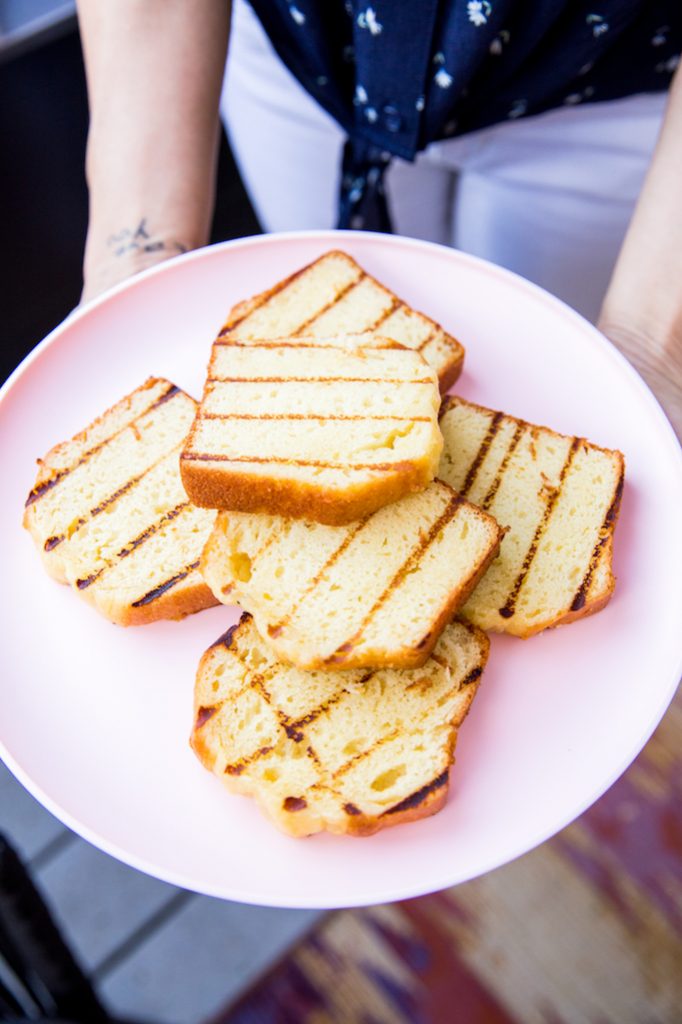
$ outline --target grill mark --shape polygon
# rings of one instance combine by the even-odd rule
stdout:
[[[83,517],[79,518],[70,534],[69,539],[84,525],[92,518],[97,516],[137,484],[154,468],[175,451],[179,451],[182,446],[175,446],[136,476],[132,478],[105,499],[97,506],[92,509]],[[51,550],[65,539],[65,533],[48,538],[43,548],[46,552]]]
[[[448,693],[457,693],[473,683],[482,675],[483,668],[479,667],[475,667]],[[448,672],[451,672],[450,666],[444,659],[432,654],[429,660],[433,660]],[[422,687],[424,683],[423,678],[418,678],[407,686],[408,691],[413,688]],[[432,684],[430,679],[428,682],[429,688]],[[452,681],[451,676],[447,682]]]
[[[82,590],[87,588],[93,583],[102,575],[104,568],[102,568],[87,576],[76,580],[76,585],[78,590]]]
[[[210,376],[207,383],[273,383],[306,382],[322,383],[326,382],[388,384],[433,384],[432,380],[428,378],[411,378],[407,379],[382,377],[377,378],[365,377],[332,376],[320,377],[307,376],[303,377],[286,376],[232,377],[218,377]]]
[[[77,468],[87,462],[90,458],[159,405],[171,398],[180,391],[175,385],[171,385],[164,394],[127,423],[101,442],[85,452],[75,463],[58,471],[53,477],[37,485],[30,491],[25,503],[25,508],[28,508]]]
[[[135,608],[146,606],[156,600],[182,580],[186,578],[191,572],[198,568],[199,564],[199,559],[189,565],[183,570],[150,591],[146,593],[143,597],[132,603],[132,607]]]
[[[346,692],[345,689],[342,689],[322,704],[314,708],[305,715],[298,719],[292,720],[287,717],[287,726],[285,726],[285,730],[290,737],[298,742],[304,735],[301,730],[315,721],[322,715],[327,713],[331,708],[339,702]],[[370,673],[359,681],[365,683],[372,673]],[[290,735],[289,730],[298,734],[298,736]]]
[[[354,816],[359,815],[362,813],[356,805],[350,802],[346,802],[343,806],[344,812],[350,816]]]
[[[229,650],[232,648],[236,632],[241,625],[244,624],[251,619],[250,613],[243,613],[243,614],[238,623],[234,624],[211,645],[212,648],[222,646]]]
[[[104,566],[87,576],[76,580],[76,585],[79,590],[85,589],[101,577],[104,572],[121,560],[129,555],[137,548],[161,529],[164,525],[177,517],[185,509],[191,504],[187,500],[165,514],[161,518],[151,525],[119,551]],[[132,607],[138,607],[135,603]]]
[[[283,802],[282,809],[288,812],[296,812],[305,809],[307,806],[307,801],[302,797],[287,796]]]
[[[400,734],[398,728],[386,735],[380,737],[365,750],[354,756],[348,761],[341,765],[333,774],[333,778],[336,779],[343,775],[360,761],[365,759],[371,755],[376,749],[393,740]]]
[[[605,516],[598,539],[593,550],[587,570],[570,606],[570,611],[579,611],[584,607],[587,595],[602,551],[611,534],[614,522],[617,516],[622,496],[624,483],[624,474],[621,473],[612,502]]]
[[[373,332],[377,330],[380,325],[384,323],[387,319],[403,305],[396,297],[392,296],[390,304],[371,325],[364,327],[361,333]]]
[[[499,429],[503,414],[500,412],[496,412],[491,420],[485,435],[473,460],[466,475],[463,485],[459,490],[462,495],[466,496],[472,485],[479,469],[484,459],[488,452],[493,440]]]
[[[417,807],[431,794],[447,784],[449,770],[446,768],[442,773],[433,780],[386,811],[382,812],[381,817],[397,813]]]
[[[417,346],[416,351],[421,352],[425,349],[428,344],[434,339],[438,332],[437,328],[433,327],[429,332],[424,340]]]
[[[301,742],[305,738],[305,734],[299,730],[293,725],[289,723],[282,723],[282,726],[288,738],[297,743]]]
[[[462,689],[470,685],[480,678],[482,674],[483,670],[480,666],[472,669],[460,684],[459,689]]]
[[[268,690],[266,689],[264,675],[252,669],[251,675],[248,682],[247,687],[258,692],[268,706],[272,706],[272,697]]]
[[[383,471],[409,469],[411,464],[405,460],[388,463],[335,463],[312,460],[293,459],[286,457],[257,457],[235,456],[188,451],[182,453],[180,457],[184,460],[209,461],[238,463],[277,464],[303,466],[310,466],[325,469],[337,469],[346,471],[361,470],[376,470]]]
[[[257,760],[271,752],[273,749],[272,745],[268,746],[264,746],[252,754],[242,758],[237,761],[227,765],[224,769],[224,774],[237,775],[241,775],[248,766]]]
[[[372,516],[366,516],[351,528],[346,536],[336,549],[329,557],[299,597],[285,617],[278,622],[268,627],[268,634],[273,637],[280,635],[283,629],[293,617],[303,601],[310,595],[319,584],[324,575],[335,563],[362,529],[367,525]]]
[[[401,566],[389,582],[361,623],[355,634],[324,662],[328,664],[337,664],[344,661],[343,654],[351,650],[360,642],[363,633],[376,613],[386,602],[414,565],[418,565],[426,551],[447,524],[453,517],[458,506],[462,503],[463,499],[457,494],[450,499],[445,509],[431,526],[426,536],[422,536]]]
[[[151,405],[148,411],[150,411],[160,406],[180,392],[180,388],[172,384],[171,387],[158,399]]]
[[[218,337],[223,337],[233,331],[235,327],[242,323],[255,313],[259,309],[266,305],[270,300],[283,291],[292,283],[300,277],[315,264],[310,264],[300,269],[272,287],[251,300],[251,304],[249,308],[243,315],[228,323],[220,330]]]
[[[47,492],[53,488],[58,483],[80,463],[77,463],[67,469],[58,472],[48,480],[36,486],[30,491],[25,503],[25,508],[27,508],[40,498]],[[92,449],[93,453],[97,449]]]
[[[318,769],[322,770],[322,763],[319,757],[314,749],[312,745],[308,745],[307,749],[307,753],[310,758],[314,763]]]
[[[285,730],[290,739],[295,739],[298,743],[304,736],[302,730],[330,710],[348,692],[343,686],[340,690],[323,703],[299,718],[293,720],[284,712],[279,712],[286,720]],[[366,673],[357,680],[358,684],[368,683],[374,675],[374,670]],[[290,734],[290,729],[297,734],[297,735]],[[311,757],[317,758],[313,751]],[[313,749],[308,748],[308,754]]]
[[[524,422],[518,422],[508,448],[504,456],[494,480],[483,500],[480,507],[484,510],[488,510],[496,495],[509,462],[520,441],[526,426]]]
[[[194,730],[196,731],[203,727],[213,716],[219,710],[220,704],[209,706],[202,706],[198,708],[194,726]]]
[[[61,543],[65,538],[64,534],[52,536],[47,538],[44,544],[43,548],[45,552],[49,552]],[[84,521],[79,520],[79,525]]]
[[[580,443],[580,438],[573,438],[568,454],[561,471],[558,484],[549,497],[541,520],[537,527],[519,573],[510,592],[505,605],[498,610],[501,617],[507,619],[513,616],[518,595],[525,580],[536,553],[541,538],[546,528],[561,491],[566,476]]]
[[[363,280],[366,275],[362,271],[359,277],[341,288],[334,298],[313,315],[306,320],[293,332],[292,336],[298,336],[304,333],[305,329],[309,327],[325,313],[334,307],[338,302],[358,285]]]
[[[184,509],[189,507],[189,501],[185,501],[176,506],[148,527],[125,547],[117,553],[116,558],[121,559],[128,556],[142,544],[161,529],[166,523],[170,522],[178,516]]]
[[[219,420],[287,420],[326,421],[361,421],[365,420],[374,421],[423,422],[431,422],[430,417],[420,416],[413,417],[392,415],[329,415],[307,414],[246,414],[234,413],[230,414],[212,413],[203,413],[197,417],[198,419]]]

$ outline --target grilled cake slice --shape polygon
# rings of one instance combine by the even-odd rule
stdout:
[[[348,523],[408,493],[425,488],[434,477],[443,443],[438,424],[439,396],[435,374],[418,353],[386,340],[369,339],[371,347],[357,349],[352,336],[341,339],[264,340],[232,345],[219,338],[214,344],[204,395],[181,458],[181,476],[189,498],[198,506],[301,517],[329,524]]]
[[[255,797],[263,812],[283,831],[299,837],[323,830],[343,834],[368,835],[387,827],[436,813],[445,803],[458,730],[475,694],[489,652],[485,633],[462,622],[447,625],[431,657],[421,669],[336,672],[306,672],[279,664],[246,613],[238,624],[221,637],[202,657],[196,679],[191,743],[200,761],[234,792]]]
[[[312,336],[320,338],[349,333],[376,332],[420,352],[436,372],[443,394],[460,375],[464,357],[464,347],[431,319],[413,310],[394,294],[367,273],[346,252],[330,251],[270,289],[234,306],[219,335],[225,340],[241,341],[256,338],[273,338],[285,336]]]
[[[217,598],[226,603],[236,602],[253,614],[256,626],[278,658],[302,668],[412,667],[424,664],[448,621],[468,596],[499,548],[501,532],[494,519],[460,498],[448,485],[435,480],[426,491],[407,497],[349,525],[335,527],[281,517],[220,512],[201,560],[201,570]]]
[[[611,569],[613,537],[624,481],[624,459],[620,452],[600,448],[583,439],[564,435],[450,396],[444,401],[440,424],[446,441],[438,475],[471,501],[492,514],[507,531],[498,555],[462,610],[464,617],[482,628],[528,637],[548,627],[569,622],[602,609],[610,598],[616,583]]]
[[[214,514],[191,506],[182,486],[179,470],[179,454],[196,409],[196,402],[167,380],[152,377],[69,441],[57,445],[42,459],[35,484],[26,501],[23,525],[30,531],[49,575],[73,588],[114,623],[129,625],[180,617],[217,603],[198,571],[199,557],[213,524]]]

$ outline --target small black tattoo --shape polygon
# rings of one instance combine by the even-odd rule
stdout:
[[[162,251],[166,251],[174,253],[183,253],[188,251],[186,246],[176,240],[171,240],[155,237],[149,233],[147,226],[147,219],[143,218],[135,229],[125,228],[120,231],[109,236],[106,244],[115,256],[120,256],[133,252],[152,253]]]

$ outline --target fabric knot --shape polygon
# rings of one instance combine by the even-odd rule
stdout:
[[[391,159],[391,154],[363,140],[347,140],[344,148],[340,192],[339,218],[337,228],[342,229],[356,229],[392,233],[392,226],[384,186],[384,176]]]

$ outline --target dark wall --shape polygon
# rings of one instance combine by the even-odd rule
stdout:
[[[76,32],[0,66],[0,239],[2,258],[0,277],[1,345],[0,382],[5,379],[26,354],[77,305],[81,289],[81,264],[87,221],[87,195],[84,176],[84,160],[88,115],[82,55]],[[260,230],[242,187],[227,144],[222,140],[218,177],[218,197],[211,241],[253,234]]]

